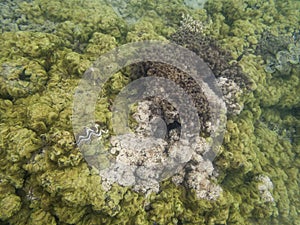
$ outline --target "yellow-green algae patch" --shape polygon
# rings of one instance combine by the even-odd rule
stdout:
[[[0,48],[2,49],[0,55],[1,56],[0,61],[0,80],[1,90],[0,95],[4,98],[14,98],[25,97],[34,93],[43,91],[49,77],[47,71],[50,69],[51,65],[55,59],[54,51],[58,49],[61,43],[58,37],[54,35],[34,32],[9,32],[1,34]]]
[[[255,49],[262,35],[266,30],[275,35],[293,36],[295,30],[299,32],[299,3],[291,1],[233,1],[220,0],[208,1],[204,10],[191,10],[180,5],[181,1],[160,1],[156,11],[147,13],[141,12],[145,17],[130,26],[107,5],[100,1],[49,1],[40,0],[20,3],[20,12],[27,17],[29,23],[42,24],[47,20],[55,22],[56,32],[49,34],[38,31],[7,32],[0,35],[0,97],[0,222],[4,224],[183,224],[298,224],[299,211],[300,123],[299,113],[300,101],[299,66],[294,66],[288,76],[276,76],[266,72],[263,56],[256,54]],[[131,41],[150,39],[166,39],[179,25],[182,13],[188,13],[196,19],[202,19],[207,28],[205,33],[216,38],[223,48],[230,51],[248,76],[254,81],[252,90],[242,96],[244,108],[240,115],[228,118],[226,132],[222,148],[215,162],[219,172],[218,182],[223,189],[222,195],[214,202],[197,199],[193,191],[166,181],[162,183],[160,193],[145,197],[126,188],[115,185],[108,191],[104,191],[101,184],[101,179],[96,170],[88,166],[76,145],[71,126],[73,92],[84,72],[99,55],[119,45]],[[126,72],[122,71],[116,74],[105,88],[104,93],[97,105],[97,119],[110,129],[111,103],[118,90],[129,82]],[[258,189],[261,183],[257,178],[260,175],[268,176],[273,183],[272,195],[275,201],[267,201]],[[153,1],[147,1],[149,8],[153,7]]]

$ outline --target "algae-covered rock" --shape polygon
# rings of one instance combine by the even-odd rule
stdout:
[[[3,198],[1,198],[0,203],[0,217],[2,220],[6,220],[10,218],[10,217],[16,213],[17,213],[21,206],[21,199],[17,196],[13,194],[9,194],[11,195],[7,195]]]
[[[31,32],[19,32],[13,33],[9,32],[1,34],[1,42],[0,46],[2,50],[0,54],[1,57],[0,62],[1,65],[0,70],[1,78],[0,76],[1,93],[0,93],[3,98],[14,98],[25,97],[34,93],[43,91],[49,77],[47,73],[55,59],[54,58],[54,52],[60,45],[60,40],[54,35]]]
[[[19,126],[11,127],[7,128],[4,124],[1,124],[1,138],[0,142],[1,150],[1,154],[3,157],[1,160],[1,176],[4,176],[7,180],[16,187],[19,188],[21,187],[23,182],[24,172],[21,168],[22,163],[26,160],[30,158],[33,152],[37,151],[41,145],[41,141],[34,132],[28,129]]]
[[[53,216],[48,212],[46,212],[41,209],[38,210],[34,212],[30,215],[30,220],[29,218],[28,223],[38,225],[46,224],[53,225],[57,224],[55,220],[55,217]]]
[[[126,40],[128,42],[133,42],[145,40],[165,40],[165,38],[155,32],[155,29],[150,21],[146,21],[142,20],[140,21],[134,25],[134,29],[133,29],[127,33]]]
[[[95,32],[92,37],[89,41],[89,43],[86,48],[85,50],[87,54],[91,55],[94,59],[96,59],[101,55],[117,46],[117,44],[116,39],[112,36],[108,34],[104,34],[99,32]]]
[[[2,63],[0,70],[0,85],[1,91],[0,95],[4,98],[15,98],[24,97],[37,92],[43,91],[48,78],[48,76],[45,70],[39,63],[24,58],[17,60],[9,60]]]
[[[10,218],[11,217],[19,211],[21,207],[21,200],[19,196],[15,195],[14,190],[15,190],[13,186],[8,184],[9,183],[1,179],[0,184],[0,219],[4,221]]]
[[[47,130],[47,126],[50,126],[58,117],[57,111],[56,113],[49,105],[50,104],[40,103],[35,103],[31,105],[30,105],[27,110],[29,111],[27,113],[32,129],[39,133],[45,133]]]
[[[92,1],[94,0],[82,1],[74,0],[66,2],[38,0],[39,1],[27,2],[23,2],[21,5],[21,11],[28,16],[29,20],[33,23],[41,24],[44,21],[52,21],[57,24],[56,28],[59,33],[73,45],[76,44],[77,41],[82,44],[82,41],[87,41],[87,37],[91,36],[92,33],[96,31],[103,31],[119,38],[126,29],[125,22],[118,17],[110,6],[103,1]],[[43,16],[46,14],[46,18]]]
[[[49,82],[48,87],[50,87],[53,85],[57,87],[57,82],[62,80],[60,79],[64,78],[68,78],[81,77],[85,71],[86,70],[91,66],[91,62],[87,59],[87,57],[81,54],[76,52],[69,49],[63,49],[65,50],[58,51],[56,52],[57,56],[57,62],[53,65],[49,71],[50,76],[49,77]]]
[[[56,35],[43,33],[39,32],[7,32],[1,34],[1,61],[7,58],[14,59],[18,56],[25,57],[31,59],[36,58],[41,65],[46,66],[48,61],[50,61],[54,55],[52,55],[54,51],[59,47],[62,42]]]

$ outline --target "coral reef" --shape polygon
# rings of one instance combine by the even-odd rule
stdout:
[[[203,9],[188,7],[181,1],[151,0],[129,1],[124,15],[118,15],[108,1],[80,0],[61,1],[28,0],[24,1],[0,1],[0,220],[0,224],[161,224],[299,224],[300,113],[299,48],[299,1],[208,0]],[[187,75],[177,68],[157,62],[149,62],[119,71],[107,83],[98,97],[95,116],[99,129],[87,123],[82,135],[90,139],[92,147],[89,152],[79,149],[77,144],[84,146],[85,142],[76,143],[71,124],[73,93],[84,72],[99,55],[127,42],[152,39],[173,41],[193,51],[207,63],[216,77],[229,112],[224,140],[216,158],[212,163],[204,157],[210,143],[207,137],[212,129],[207,121],[209,112],[204,94]],[[138,104],[132,111],[131,126],[135,133],[131,135],[113,137],[111,118],[112,103],[123,87],[140,76],[154,77],[159,75],[172,80],[184,89],[195,99],[201,126],[205,132],[201,133],[191,155],[176,154],[186,164],[175,171],[159,171],[159,166],[151,168],[161,175],[160,183],[154,176],[142,177],[148,165],[161,165],[161,160],[174,158],[171,151],[177,152],[181,121],[179,114],[171,104],[161,99],[148,98]],[[95,143],[101,129],[109,131],[100,135],[105,149],[101,151]],[[109,176],[103,171],[115,162],[115,176]],[[170,172],[175,176],[164,179]],[[128,170],[128,163],[134,171]],[[104,172],[101,177],[98,170]]]

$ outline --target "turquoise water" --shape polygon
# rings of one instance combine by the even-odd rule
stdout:
[[[110,1],[90,0],[52,1],[36,0],[19,1],[0,1],[0,224],[229,224],[299,224],[300,113],[300,9],[299,1],[270,1],[232,0],[200,1],[176,0]],[[156,96],[160,93],[166,100],[147,98],[134,106],[121,105],[138,98],[143,90]],[[183,148],[177,147],[186,133],[191,134],[196,129],[197,138],[187,138]],[[122,93],[127,95],[118,109],[114,108],[114,103]],[[134,134],[126,136],[119,127],[128,126]],[[130,111],[127,118],[119,114],[113,115],[124,109]],[[183,110],[177,105],[180,101],[189,102]],[[114,71],[106,81],[100,75]],[[141,77],[148,78],[149,83],[139,83]],[[156,47],[146,48],[147,43],[157,43]],[[166,84],[154,77],[168,79]],[[129,86],[133,89],[126,93],[123,88]],[[166,101],[175,96],[177,101]],[[175,44],[186,49],[174,48]],[[140,43],[135,48],[131,43]],[[120,66],[133,62],[130,66]],[[197,75],[201,74],[201,79],[197,80]]]

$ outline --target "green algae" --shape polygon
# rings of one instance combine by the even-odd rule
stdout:
[[[47,73],[55,59],[54,51],[59,48],[61,43],[57,36],[48,34],[33,32],[9,32],[1,34],[1,62],[0,60],[1,67],[0,71],[1,75],[1,90],[0,95],[4,98],[16,98],[25,97],[44,90],[46,84],[49,77]]]
[[[275,76],[265,71],[266,63],[260,55],[254,53],[264,31],[269,31],[275,35],[283,33],[287,36],[292,36],[294,30],[299,30],[299,11],[292,1],[230,1],[220,0],[207,2],[204,10],[187,9],[181,5],[181,1],[172,1],[171,7],[167,1],[161,1],[159,7],[152,12],[138,11],[136,17],[144,16],[134,24],[130,26],[108,6],[99,1],[46,1],[21,2],[21,12],[27,16],[29,23],[42,24],[47,20],[55,22],[56,33],[48,34],[39,31],[11,32],[1,33],[0,104],[0,222],[8,222],[14,224],[207,224],[296,224],[299,217],[299,157],[300,152],[299,129],[300,125],[299,110],[299,67],[292,67],[284,76],[280,73]],[[231,51],[234,58],[242,57],[239,62],[245,72],[254,82],[251,90],[243,95],[240,100],[244,102],[244,109],[240,115],[229,118],[222,148],[215,162],[220,174],[217,182],[223,187],[222,196],[215,202],[197,199],[194,192],[166,181],[162,185],[160,193],[145,197],[126,188],[115,185],[108,191],[103,190],[100,177],[94,169],[88,167],[75,143],[71,123],[73,92],[84,72],[98,56],[119,45],[128,42],[152,39],[165,40],[179,25],[182,13],[187,13],[207,24],[206,34],[215,37],[223,48]],[[112,77],[96,107],[96,119],[110,128],[111,101],[121,88],[129,82],[126,72],[122,71]],[[275,202],[266,202],[261,198],[258,188],[259,183],[256,178],[259,175],[267,175],[275,185],[272,193]],[[297,51],[290,45],[275,56],[279,62],[284,53]],[[143,1],[150,8],[155,8],[152,1]]]

